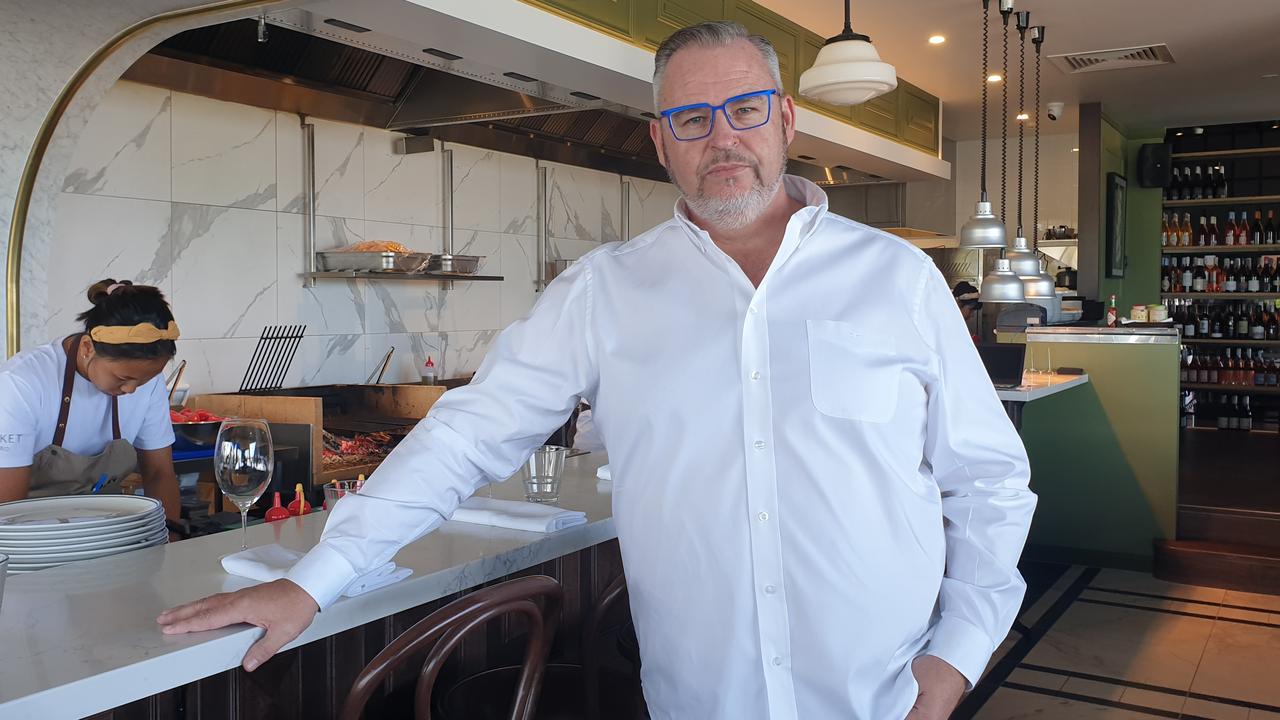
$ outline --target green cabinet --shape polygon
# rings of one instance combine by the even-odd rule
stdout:
[[[898,99],[899,89],[895,89],[889,93],[879,96],[857,106],[854,110],[854,119],[858,125],[873,132],[892,138],[896,137],[898,122]]]
[[[900,79],[898,90],[898,111],[896,137],[906,143],[933,154],[938,153],[939,131],[938,123],[940,112],[939,102],[937,98]]]
[[[798,95],[799,76],[812,65],[824,43],[824,38],[749,0],[523,0],[528,3],[652,51],[676,29],[707,20],[731,17],[752,32],[768,39],[777,51],[783,90],[795,98],[798,105],[889,138],[936,156],[939,150],[940,103],[937,98],[901,79],[894,91],[854,107],[834,106],[805,99]]]
[[[675,30],[704,21],[726,17],[725,8],[726,0],[632,0],[635,26],[637,30],[636,37],[643,46],[653,50]]]
[[[802,30],[797,26],[786,19],[756,4],[740,0],[735,3],[731,17],[745,27],[753,34],[762,36],[770,41],[778,55],[779,67],[784,91],[788,94],[795,95],[797,91],[799,70],[799,58]]]
[[[581,20],[594,27],[627,38],[632,37],[632,8],[633,0],[536,0],[533,4],[552,10],[571,19]]]

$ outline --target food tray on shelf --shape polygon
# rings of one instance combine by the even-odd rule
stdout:
[[[320,271],[339,271],[421,273],[427,272],[434,256],[430,253],[360,252],[336,251],[317,252],[317,264]]]
[[[476,273],[483,256],[438,254],[432,257],[426,271],[438,274],[471,275]]]

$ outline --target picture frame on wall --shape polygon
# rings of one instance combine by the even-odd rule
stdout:
[[[1110,278],[1124,278],[1127,261],[1125,236],[1127,179],[1118,173],[1108,173],[1106,189],[1106,240],[1107,262],[1106,276]]]

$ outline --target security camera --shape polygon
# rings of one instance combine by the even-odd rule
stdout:
[[[1049,102],[1047,105],[1047,116],[1052,121],[1057,121],[1064,115],[1065,105],[1063,102]]]

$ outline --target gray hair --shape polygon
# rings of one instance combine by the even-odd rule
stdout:
[[[759,35],[752,35],[743,25],[732,21],[719,20],[704,22],[682,28],[665,39],[656,50],[652,85],[655,110],[659,108],[660,89],[667,65],[673,55],[687,46],[720,47],[729,45],[739,40],[746,40],[759,51],[769,70],[776,88],[781,92],[783,88],[777,54],[769,40]]]

